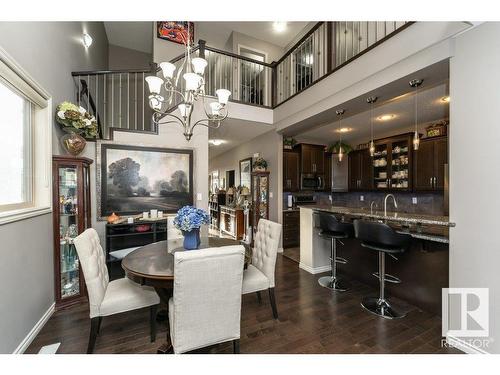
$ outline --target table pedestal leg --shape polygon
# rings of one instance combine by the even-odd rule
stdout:
[[[165,304],[167,309],[165,313],[161,314],[165,316],[167,328],[166,338],[166,342],[159,347],[157,351],[158,354],[165,354],[172,353],[173,349],[170,338],[169,326],[168,317],[168,303],[169,299],[173,296],[173,288],[162,288],[154,287],[161,301]]]

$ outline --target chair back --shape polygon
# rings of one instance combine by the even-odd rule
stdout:
[[[337,220],[337,218],[333,214],[319,213],[319,223],[321,231],[332,232],[342,233],[349,237],[354,237],[354,232],[353,225],[349,223],[343,223]]]
[[[240,326],[242,283],[245,251],[242,245],[212,248],[190,251],[180,251],[174,253],[174,281],[173,304],[171,331],[172,344],[176,353],[182,353],[222,342],[239,339],[240,335]]]
[[[375,222],[364,220],[355,220],[354,225],[356,238],[360,239],[361,241],[381,245],[381,246],[392,247],[406,248],[409,246],[411,238],[409,235],[398,233],[388,225],[384,223]]]
[[[100,244],[98,233],[90,227],[74,239],[74,244],[76,248],[85,280],[89,298],[90,316],[91,318],[99,316],[99,309],[104,298],[109,281],[108,271],[104,252]]]
[[[277,253],[282,228],[281,224],[264,219],[260,219],[258,225],[257,232],[254,239],[254,245],[252,257],[252,265],[261,271],[269,280],[271,289],[275,287],[275,269]]]

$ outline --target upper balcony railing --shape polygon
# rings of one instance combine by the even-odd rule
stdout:
[[[215,90],[223,88],[231,91],[230,101],[271,108],[275,108],[305,90],[405,28],[411,24],[407,22],[319,22],[276,62],[268,63],[207,46],[201,39],[197,46],[193,48],[193,55],[204,57],[208,64],[205,71],[205,91],[207,96],[215,96]],[[148,103],[148,89],[144,79],[147,75],[160,74],[160,70],[154,63],[152,69],[80,72],[73,72],[77,93],[76,97],[79,104],[87,107],[97,117],[100,127],[100,138],[110,139],[112,129],[146,132],[156,131],[151,119],[153,115]],[[184,54],[171,60],[178,68],[183,64]],[[184,82],[181,78],[179,84],[182,90]]]

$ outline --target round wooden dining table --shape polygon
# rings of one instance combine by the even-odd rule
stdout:
[[[241,244],[240,241],[214,237],[201,237],[201,243],[198,249],[194,250],[186,250],[183,246],[183,238],[169,240],[152,243],[141,247],[133,251],[123,258],[122,265],[126,275],[129,279],[139,284],[154,287],[162,302],[168,310],[168,300],[173,294],[174,268],[174,253],[178,251],[194,251],[205,248],[237,245]],[[171,351],[170,337],[167,324],[167,342],[159,347],[158,353],[167,353]]]

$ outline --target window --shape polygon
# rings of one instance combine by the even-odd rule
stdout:
[[[0,189],[0,225],[10,222],[50,212],[51,208],[51,129],[53,118],[50,96],[0,47]]]
[[[31,151],[32,103],[4,82],[0,81],[0,101],[2,109],[0,119],[0,134],[5,135],[0,138],[0,171],[0,175],[6,177],[0,186],[0,211],[6,211],[19,208],[33,206],[32,187],[32,170]]]

